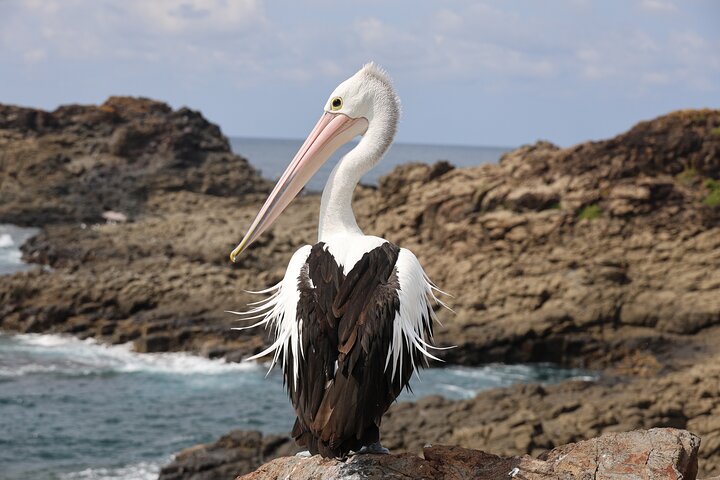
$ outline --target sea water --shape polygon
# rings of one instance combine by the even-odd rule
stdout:
[[[33,334],[16,335],[0,332],[0,480],[15,480],[31,478],[72,480],[155,479],[162,465],[171,460],[173,453],[195,444],[213,441],[233,428],[254,429],[269,433],[287,433],[295,419],[277,370],[267,373],[268,364],[231,363],[203,358],[184,353],[137,354],[127,345],[110,346],[66,336]],[[587,372],[548,365],[487,365],[480,367],[451,367],[424,370],[411,381],[414,393],[404,392],[399,401],[413,400],[429,394],[439,394],[452,399],[470,398],[480,391],[521,382],[554,382],[570,378],[592,378]],[[367,183],[376,183],[379,176],[408,161],[429,162],[444,158],[461,167],[496,161],[507,148],[457,147],[396,144],[383,162],[363,180]],[[233,149],[245,156],[268,177],[277,179],[300,146],[302,141],[232,138]],[[38,231],[0,224],[0,276],[31,268],[22,262],[19,246]],[[333,164],[332,159],[308,186],[312,190],[321,190]],[[337,158],[352,147],[347,147],[336,154]]]
[[[398,165],[410,162],[432,163],[441,160],[446,160],[458,167],[466,167],[495,162],[511,148],[502,147],[410,144],[412,143],[394,143],[381,162],[362,179],[362,183],[375,185],[380,177],[390,172]],[[293,158],[302,144],[303,140],[231,137],[230,142],[234,151],[248,159],[252,165],[258,168],[264,176],[273,180],[278,179]],[[312,191],[321,191],[332,169],[339,159],[357,144],[352,142],[340,148],[308,183],[307,188]]]
[[[137,354],[127,345],[110,346],[66,336],[31,334],[0,334],[0,479],[46,478],[53,479],[154,479],[162,465],[169,462],[173,453],[194,444],[212,441],[233,428],[252,429],[275,433],[287,433],[295,420],[278,371],[267,372],[268,364],[223,362],[181,353]],[[475,368],[463,367],[435,368],[422,371],[411,381],[414,393],[404,392],[399,401],[413,400],[431,393],[456,399],[469,398],[481,390],[524,382],[552,382],[575,377],[588,377],[586,372],[545,365],[489,365]]]

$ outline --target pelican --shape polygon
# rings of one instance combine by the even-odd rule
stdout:
[[[439,291],[429,279],[414,253],[377,236],[365,235],[358,226],[351,207],[353,192],[361,177],[379,162],[392,143],[400,116],[400,103],[388,74],[371,62],[337,87],[326,101],[323,114],[274,188],[241,242],[230,255],[233,262],[274,222],[309,180],[340,146],[361,135],[359,143],[336,164],[322,193],[318,231],[318,243],[302,247],[293,254],[284,277],[277,285],[255,293],[270,295],[244,312],[231,312],[259,322],[239,329],[261,326],[274,328],[275,338],[271,345],[250,360],[274,353],[271,366],[281,363],[285,383],[297,417],[292,432],[297,444],[308,449],[306,454],[334,458],[344,458],[353,453],[389,453],[381,444],[379,431],[382,417],[418,368],[427,366],[428,359],[440,360],[433,355],[433,322],[437,319],[431,305],[433,301],[444,305],[434,294]]]

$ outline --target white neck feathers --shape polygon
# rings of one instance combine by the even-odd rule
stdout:
[[[318,241],[326,241],[334,235],[363,234],[357,224],[352,208],[352,199],[355,188],[364,174],[371,170],[380,160],[391,145],[397,126],[398,113],[396,109],[386,114],[378,111],[370,123],[367,131],[357,146],[345,155],[333,169],[323,191],[320,210],[318,233]]]

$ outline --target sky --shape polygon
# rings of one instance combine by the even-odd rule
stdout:
[[[591,139],[603,139],[624,131],[639,121],[681,108],[720,108],[720,0],[438,0],[434,1],[330,0],[283,1],[237,0],[0,0],[0,102],[49,109],[68,103],[101,103],[110,95],[145,96],[196,109],[221,127],[225,135],[279,138],[304,138],[320,115],[326,99],[336,85],[373,59],[391,74],[404,108],[397,140],[418,143],[514,146],[545,139],[564,146]]]

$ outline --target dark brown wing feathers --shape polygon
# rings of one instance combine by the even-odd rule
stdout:
[[[401,249],[388,242],[365,254],[346,276],[322,242],[314,245],[298,281],[300,296],[298,304],[298,321],[302,323],[301,338],[303,354],[297,385],[293,381],[292,361],[286,362],[285,379],[297,416],[292,434],[301,446],[306,446],[312,454],[319,453],[326,457],[343,457],[351,450],[355,451],[378,440],[380,422],[383,415],[408,382],[412,373],[410,357],[403,359],[403,367],[393,383],[390,377],[391,369],[385,370],[385,362],[390,346],[395,315],[399,311],[398,282],[394,269]],[[411,355],[407,347],[402,354]]]

